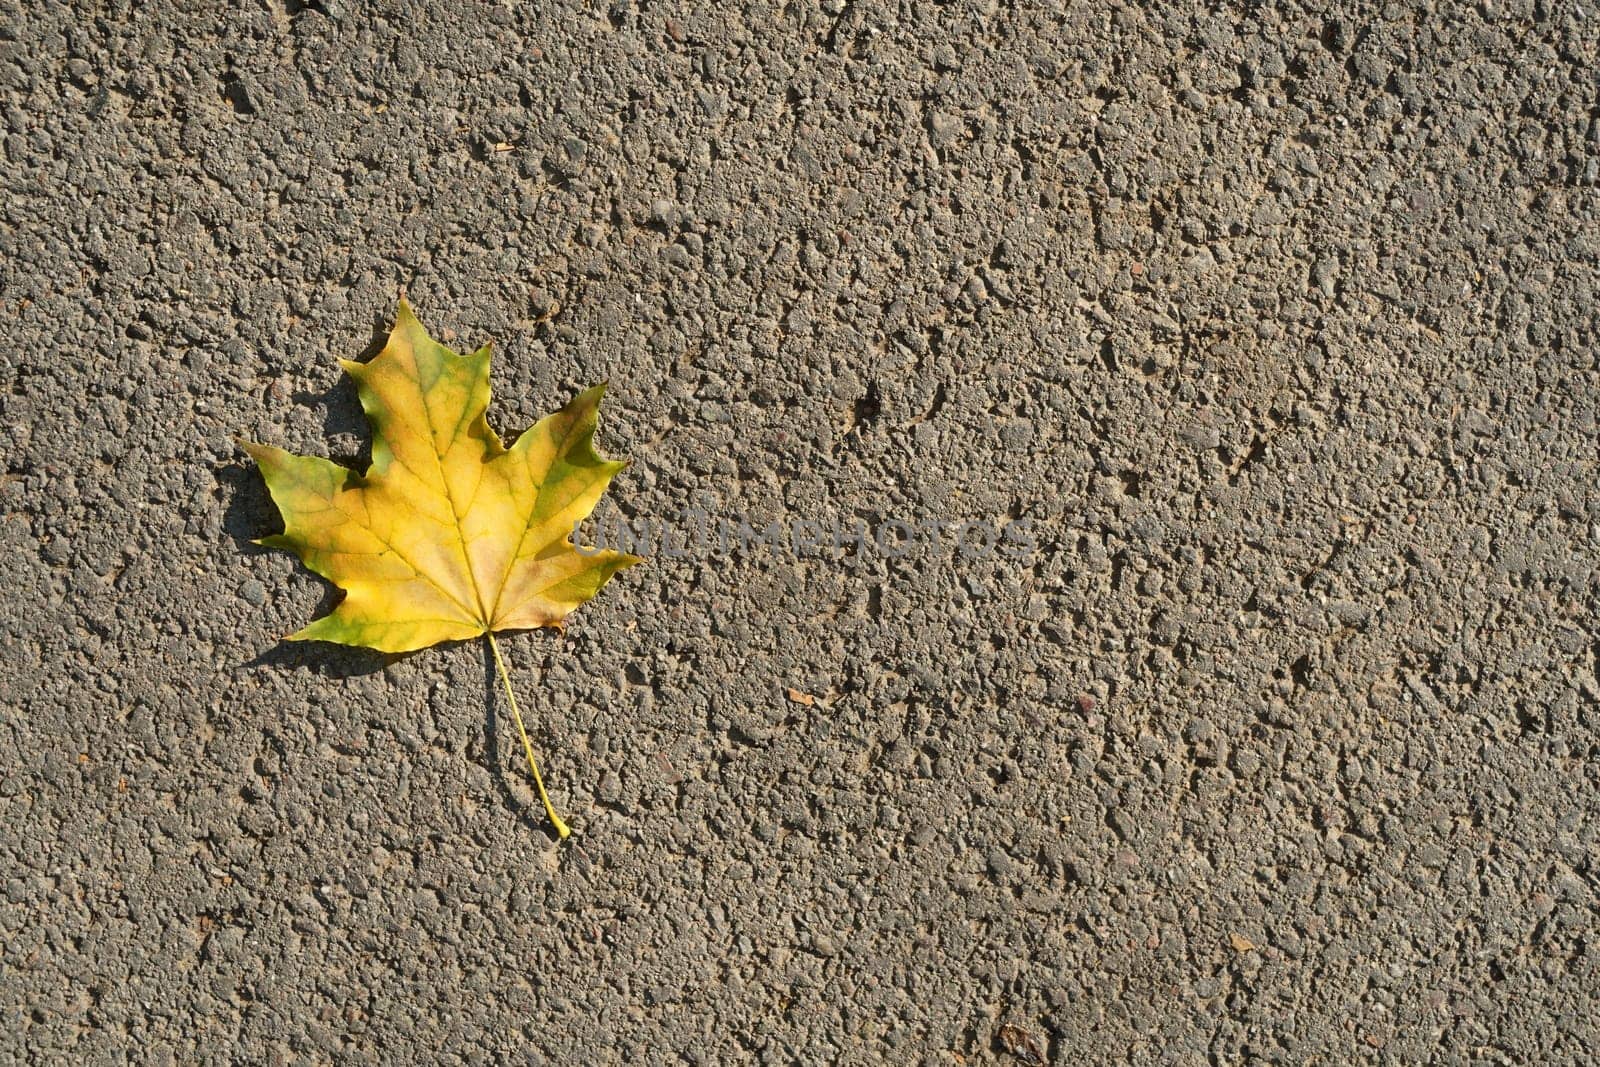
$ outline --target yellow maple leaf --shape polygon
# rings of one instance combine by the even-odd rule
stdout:
[[[591,445],[604,386],[592,387],[521,435],[508,450],[488,425],[490,347],[460,356],[429,336],[403,298],[385,348],[366,365],[342,360],[373,428],[372,464],[363,476],[324,459],[295,455],[273,446],[246,443],[284,520],[285,532],[258,542],[295,552],[307,567],[338,585],[346,594],[334,611],[289,637],[293,640],[322,640],[398,653],[456,640],[487,636],[508,695],[541,798],[561,837],[569,833],[547,798],[494,632],[557,625],[617,572],[641,560],[612,550],[577,550],[570,538],[574,523],[588,516],[623,462],[603,460]]]

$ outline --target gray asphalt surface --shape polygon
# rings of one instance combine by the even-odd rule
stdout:
[[[9,4],[0,21],[0,457],[0,1060],[7,1062],[491,1063],[1591,1063],[1600,1057],[1600,503],[1596,476],[1600,10],[1563,1],[1236,10],[845,1],[768,6],[265,2],[219,5]],[[555,798],[578,832],[559,846],[539,817],[484,647],[474,642],[398,658],[277,642],[333,600],[291,557],[250,546],[278,520],[235,435],[360,463],[366,427],[336,360],[374,351],[403,289],[434,332],[461,347],[496,341],[494,427],[509,434],[603,379],[602,449],[632,459],[600,515],[669,523],[689,509],[757,522],[1030,521],[1036,552],[969,559],[947,541],[893,556],[874,545],[653,555],[554,633],[506,641]]]

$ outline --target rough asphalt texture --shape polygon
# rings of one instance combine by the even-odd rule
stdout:
[[[201,12],[112,3],[11,5],[1,20],[0,389],[0,706],[0,1062],[587,1063],[1584,1063],[1600,1058],[1600,498],[1596,492],[1600,10],[1557,1],[1195,14],[1194,6],[808,3],[692,12],[665,5],[250,3]],[[657,557],[617,579],[568,629],[507,642],[556,798],[579,832],[558,846],[539,817],[480,642],[395,658],[277,642],[333,599],[293,558],[249,545],[278,521],[236,434],[359,463],[366,428],[335,360],[373,352],[403,288],[432,330],[462,346],[496,340],[494,425],[508,433],[608,378],[601,447],[632,460],[602,514],[669,519],[692,505],[753,520],[1033,519],[1035,556],[968,561],[952,550]]]

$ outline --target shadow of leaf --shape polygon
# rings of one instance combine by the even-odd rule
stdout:
[[[268,550],[253,543],[255,539],[282,529],[282,523],[272,502],[264,481],[253,465],[243,461],[234,461],[216,469],[214,473],[220,491],[227,496],[223,518],[223,529],[246,553],[257,554]]]
[[[342,679],[376,673],[414,653],[398,655],[384,653],[369,649],[324,642],[298,642],[282,641],[244,663],[243,667],[268,667],[292,670],[305,670],[327,678]],[[339,595],[337,590],[330,590],[330,599],[336,601]],[[326,612],[320,607],[315,617],[319,617]]]

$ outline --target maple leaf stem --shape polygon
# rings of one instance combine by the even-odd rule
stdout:
[[[535,759],[533,748],[525,728],[513,690],[507,668],[493,633],[488,631],[486,635],[505,689],[539,795],[549,819],[561,838],[566,839],[572,832],[556,812],[548,795]]]

